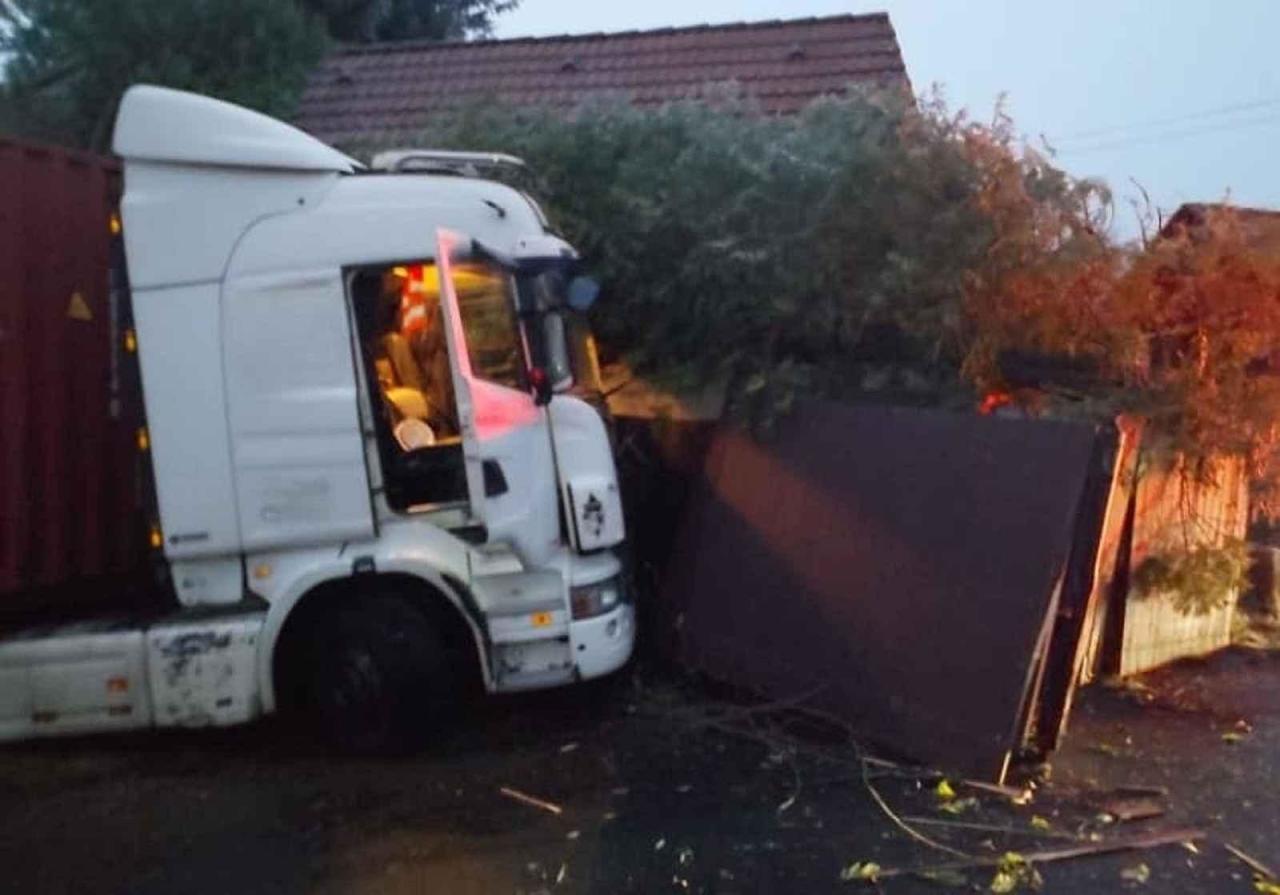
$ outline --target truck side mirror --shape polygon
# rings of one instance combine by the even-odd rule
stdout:
[[[586,312],[592,305],[598,296],[600,289],[599,283],[593,278],[586,276],[577,276],[572,279],[568,287],[566,300],[569,307],[580,312]]]

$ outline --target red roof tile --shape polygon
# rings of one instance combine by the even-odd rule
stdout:
[[[910,87],[893,28],[885,13],[602,34],[446,43],[396,42],[343,48],[330,54],[310,77],[295,123],[328,142],[342,144],[391,141],[412,136],[438,114],[478,100],[495,99],[519,105],[575,106],[593,95],[617,94],[645,107],[699,95],[707,85],[733,81],[755,98],[766,113],[793,113],[818,96],[844,93],[851,83]]]

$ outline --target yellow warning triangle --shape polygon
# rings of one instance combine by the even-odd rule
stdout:
[[[94,318],[91,309],[80,291],[74,291],[71,296],[67,312],[67,317],[71,319],[83,321],[90,321]]]

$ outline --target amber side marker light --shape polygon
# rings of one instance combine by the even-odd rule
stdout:
[[[136,438],[137,449],[141,452],[146,452],[149,448],[149,436],[146,427],[140,427],[137,431]]]
[[[163,545],[163,536],[159,525],[153,525],[150,531],[149,538],[149,544],[154,549],[160,549]]]
[[[137,344],[135,331],[131,329],[127,329],[124,334],[123,339],[123,344],[126,351],[130,353],[136,352]]]

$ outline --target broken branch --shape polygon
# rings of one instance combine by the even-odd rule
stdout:
[[[1082,857],[1157,847],[1202,839],[1205,834],[1202,830],[1189,828],[1167,831],[1158,831],[1143,835],[1066,848],[1022,853],[1022,858],[1029,863],[1046,863]],[[957,870],[998,866],[1002,859],[999,855],[973,857],[968,860],[918,868],[891,868],[883,870],[877,875],[880,880],[905,875],[920,875]]]
[[[1223,841],[1223,845],[1226,850],[1239,860],[1244,863],[1257,873],[1269,879],[1276,879],[1276,874],[1266,865],[1229,843]]]
[[[1018,787],[969,779],[958,779],[957,782],[965,786],[988,792],[1008,798],[1016,802],[1028,801],[1033,793],[1026,787]],[[938,777],[942,776],[941,772],[931,768],[910,766],[868,755],[863,760],[870,765],[895,772],[900,775],[918,779]]]
[[[889,820],[910,837],[934,849],[969,860],[974,859],[968,854],[931,838],[904,821],[888,804],[871,781],[868,772],[868,763],[858,742],[851,738],[850,742],[859,758],[862,768],[862,780],[865,788]]]
[[[499,789],[500,793],[514,800],[549,812],[558,816],[564,812],[561,806],[505,786]]]
[[[1033,827],[1020,828],[1006,825],[951,820],[921,816],[904,816],[903,820],[914,825],[928,825],[958,828],[1015,835],[1023,835],[1042,838],[1053,838],[1077,842],[1085,841],[1081,837],[1061,831],[1037,829]]]

